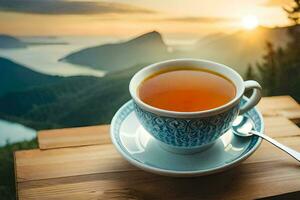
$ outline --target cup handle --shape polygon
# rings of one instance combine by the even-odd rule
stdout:
[[[240,109],[240,113],[238,114],[243,114],[252,108],[256,105],[257,105],[261,98],[261,93],[262,89],[259,83],[255,81],[251,80],[247,80],[249,81],[244,81],[245,92],[251,89],[253,90],[253,91],[250,98],[249,97],[249,101],[244,104]]]

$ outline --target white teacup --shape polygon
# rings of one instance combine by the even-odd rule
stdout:
[[[193,153],[204,149],[212,144],[229,129],[230,129],[234,120],[238,114],[243,114],[255,106],[261,98],[261,87],[257,82],[252,80],[244,81],[240,75],[235,71],[233,69],[221,64],[210,61],[197,59],[176,59],[174,60],[169,60],[153,64],[146,67],[137,72],[130,81],[129,90],[134,102],[136,115],[143,126],[152,136],[158,140],[163,147],[171,151],[179,153]],[[137,91],[139,86],[144,79],[162,70],[166,70],[179,66],[177,67],[186,66],[191,68],[208,70],[222,75],[232,81],[236,89],[236,95],[231,101],[219,107],[207,110],[195,112],[179,112],[160,109],[144,103],[139,97]],[[251,89],[253,92],[249,100],[243,106],[241,102],[244,92]]]

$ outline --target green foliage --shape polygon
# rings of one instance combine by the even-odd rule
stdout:
[[[14,162],[13,152],[20,149],[28,149],[37,148],[37,144],[36,140],[31,140],[33,141],[26,141],[13,144],[8,144],[4,147],[0,147],[0,195],[0,199],[5,200],[12,200],[16,199],[15,186]]]
[[[287,94],[292,96],[298,101],[300,101],[300,25],[298,25],[300,17],[300,0],[294,0],[294,6],[284,8],[287,13],[289,18],[293,21],[295,25],[289,27],[288,32],[290,39],[290,41],[286,44],[285,48],[279,48],[275,49],[271,43],[267,42],[266,49],[266,53],[263,57],[263,61],[261,63],[257,63],[256,66],[259,73],[258,76],[251,77],[261,82],[264,90],[265,95],[283,95]],[[246,75],[249,76],[249,73],[252,73],[250,67]]]
[[[16,92],[31,88],[37,86],[48,85],[53,83],[57,83],[64,78],[57,76],[52,76],[43,74],[33,71],[26,67],[4,58],[0,58],[0,96],[6,93],[11,92]]]
[[[55,84],[47,85],[28,89],[21,92],[13,93],[8,94],[0,98],[0,116],[1,118],[20,123],[36,129],[47,129],[56,128],[97,124],[109,123],[116,110],[125,102],[130,99],[128,88],[129,81],[132,75],[144,65],[140,65],[129,69],[112,73],[103,78],[87,77],[77,77],[65,78],[61,81]],[[5,199],[10,200],[16,198],[15,193],[14,161],[13,156],[13,152],[20,149],[26,149],[37,148],[36,140],[28,142],[22,142],[14,144],[9,144],[0,148],[0,200]]]
[[[140,65],[121,71],[115,71],[125,60],[138,62],[137,58],[144,61],[151,58],[145,58],[141,55],[149,55],[144,51],[146,50],[150,53],[156,52],[156,56],[155,60],[159,60],[162,53],[166,54],[166,48],[160,36],[152,33],[155,37],[156,43],[155,47],[145,49],[144,44],[129,42],[119,45],[108,45],[94,48],[76,53],[81,53],[80,58],[84,56],[88,57],[87,51],[97,50],[95,60],[90,59],[82,59],[87,63],[96,68],[99,68],[98,64],[99,60],[99,51],[103,56],[100,60],[105,63],[112,60],[111,55],[117,54],[121,63],[115,59],[111,65],[106,65],[110,71],[114,71],[103,78],[87,77],[74,77],[66,78],[54,77],[43,75],[24,69],[23,67],[5,59],[0,59],[0,95],[6,94],[0,98],[0,116],[1,118],[20,123],[36,129],[46,129],[109,123],[113,115],[119,107],[129,99],[128,84],[132,75],[144,65]],[[247,79],[257,79],[262,85],[266,95],[271,95],[290,94],[300,102],[300,25],[295,25],[289,28],[289,34],[291,39],[284,48],[275,48],[271,43],[267,43],[266,48],[266,52],[261,62],[253,66],[249,64],[245,75]],[[21,142],[0,147],[0,199],[16,199],[15,192],[14,161],[13,152],[20,149],[26,149],[37,148],[37,142],[35,140],[27,142]],[[295,24],[299,24],[300,0],[295,0],[295,4],[291,7],[285,8],[289,17]],[[123,55],[124,50],[138,46],[142,51],[131,51]],[[74,62],[79,62],[76,57],[68,57],[68,59]],[[124,49],[117,52],[115,47]],[[11,74],[17,74],[18,76],[12,78]],[[128,59],[128,55],[129,55],[136,59]],[[125,56],[124,59],[120,59],[120,55]],[[153,38],[150,38],[151,44],[153,44]]]
[[[287,44],[285,48],[279,48],[275,49],[271,43],[267,43],[266,48],[266,53],[263,57],[262,63],[256,63],[256,68],[258,72],[258,76],[253,74],[249,67],[246,77],[252,76],[252,79],[256,79],[262,84],[264,95],[270,96],[273,95],[290,95],[294,97],[297,101],[300,101],[300,37],[300,25],[296,25],[289,28],[289,33],[291,40]]]
[[[278,57],[277,53],[274,49],[273,45],[271,43],[267,42],[266,46],[266,50],[267,52],[263,57],[263,62],[261,63],[257,63],[256,65],[258,69],[260,76],[262,86],[263,84],[265,94],[268,95],[275,95],[278,93],[280,94],[279,90],[278,92],[279,76],[281,75],[279,71],[280,67],[280,63],[277,58]]]
[[[144,65],[139,65],[123,71],[113,72],[102,78],[88,77],[74,77],[66,78],[58,83],[39,87],[36,87],[16,93],[10,93],[0,98],[0,117],[10,121],[16,121],[30,127],[37,129],[36,130],[68,127],[83,126],[109,123],[114,114],[121,105],[130,99],[128,86],[131,76]]]

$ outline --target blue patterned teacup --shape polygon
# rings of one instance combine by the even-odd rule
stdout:
[[[238,115],[246,112],[257,104],[261,97],[261,86],[255,81],[243,81],[242,77],[235,71],[227,66],[210,61],[195,59],[176,59],[157,63],[151,65],[142,69],[134,75],[130,82],[129,89],[134,102],[136,116],[142,125],[152,136],[158,140],[162,147],[170,151],[178,153],[192,153],[200,151],[210,146],[231,127],[233,121]],[[162,70],[166,70],[182,66],[186,66],[191,68],[209,70],[222,75],[232,81],[236,88],[236,96],[229,102],[219,107],[203,111],[193,112],[179,112],[160,109],[144,103],[139,97],[137,93],[138,86],[146,78]],[[250,89],[254,90],[248,102],[241,106],[241,101],[245,91]]]

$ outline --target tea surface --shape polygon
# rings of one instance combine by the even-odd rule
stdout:
[[[223,105],[227,103],[235,97],[236,91],[234,84],[226,78],[213,72],[194,69],[178,69],[170,71],[164,71],[155,74],[145,79],[140,85],[138,89],[138,95],[143,102],[154,107],[166,110],[184,112],[190,112],[201,111],[215,108]]]

